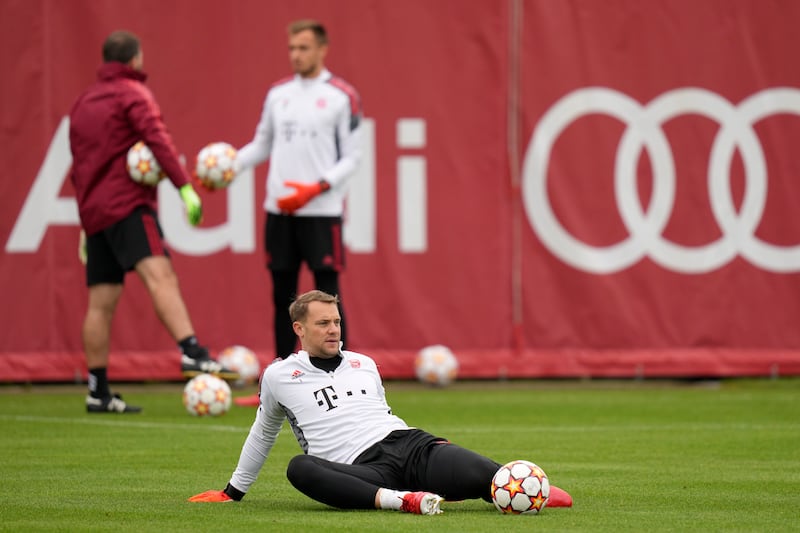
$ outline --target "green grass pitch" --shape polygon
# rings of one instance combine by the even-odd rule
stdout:
[[[771,380],[740,379],[709,383],[586,381],[459,382],[443,390],[406,382],[387,382],[389,405],[407,422],[503,462],[514,459],[529,459],[542,466],[554,484],[570,491],[576,503],[572,509],[546,509],[538,516],[505,516],[483,501],[444,503],[442,516],[418,516],[389,511],[338,511],[317,503],[296,492],[285,479],[285,465],[300,449],[286,426],[256,484],[241,503],[193,504],[185,500],[194,493],[225,487],[253,418],[255,409],[235,406],[222,418],[193,418],[185,412],[181,403],[182,384],[122,385],[116,388],[130,401],[146,408],[141,415],[87,415],[83,407],[84,386],[0,386],[0,531],[334,531],[637,531],[800,531],[800,378]],[[233,393],[247,396],[252,388]]]

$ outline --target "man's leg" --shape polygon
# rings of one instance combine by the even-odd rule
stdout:
[[[491,503],[491,485],[492,479],[501,465],[490,459],[477,453],[452,443],[434,445],[428,457],[427,463],[421,476],[421,485],[427,490],[440,494],[450,501],[479,498]],[[572,499],[569,493],[551,484],[548,507],[572,507]]]
[[[106,374],[109,358],[110,335],[113,316],[123,288],[122,284],[101,283],[89,287],[89,297],[88,306],[82,329],[82,337],[87,365],[90,374],[89,381],[89,390],[92,397],[99,398],[110,396],[110,392]]]
[[[294,332],[288,308],[296,296],[298,285],[299,271],[270,270],[272,281],[274,315],[275,357],[283,358],[295,352],[297,337]]]
[[[393,479],[388,470],[374,465],[351,465],[329,461],[308,455],[298,455],[291,460],[286,470],[286,476],[295,488],[313,500],[341,509],[390,509],[409,513],[431,515],[442,513],[439,508],[442,498],[429,492],[412,492],[388,488],[399,486],[399,480]]]
[[[339,284],[339,276],[345,266],[345,252],[342,234],[342,217],[309,217],[305,219],[298,217],[298,232],[302,238],[299,244],[302,256],[314,276],[315,288],[322,291],[339,297],[339,309],[341,320],[341,340],[346,350],[347,346],[348,329],[342,302],[342,297]]]
[[[123,285],[115,283],[99,283],[89,286],[89,303],[82,329],[82,336],[89,375],[88,382],[89,393],[86,399],[87,411],[91,413],[137,413],[141,411],[140,407],[128,405],[117,395],[111,395],[107,374],[109,358],[110,336],[112,322],[115,310],[123,289]]]
[[[308,455],[297,455],[287,465],[287,477],[292,485],[303,494],[319,502],[342,509],[374,509],[376,494],[381,486],[388,483],[375,468],[365,465],[351,465],[336,463]]]
[[[385,509],[402,511],[415,514],[432,515],[439,514],[442,497],[428,492],[414,492],[398,489],[402,482],[391,475],[391,469],[383,468],[377,465],[359,464],[352,465],[333,462],[307,455],[299,455],[292,459],[287,468],[287,477],[294,487],[304,494],[319,502],[342,509]]]
[[[425,489],[441,495],[448,500],[455,501],[480,498],[491,503],[491,486],[492,478],[501,465],[490,459],[475,452],[451,443],[441,443],[432,446],[423,472],[419,473],[421,486]]]
[[[194,335],[194,331],[189,314],[181,294],[177,276],[168,257],[164,256],[150,256],[141,260],[136,264],[135,269],[147,288],[153,303],[157,315],[175,341],[177,342]]]
[[[266,266],[270,273],[272,281],[273,325],[276,358],[283,358],[295,352],[297,338],[293,330],[288,308],[297,294],[301,264],[301,256],[298,246],[303,240],[303,235],[298,233],[305,222],[304,217],[298,217],[268,213],[265,220],[264,247],[266,258]]]
[[[209,357],[208,349],[198,344],[188,310],[183,299],[177,275],[168,256],[147,256],[136,263],[135,269],[148,290],[157,315],[175,341],[177,342],[182,352],[182,372],[187,378],[205,372],[215,374],[226,379],[238,379],[238,373],[231,371]]]

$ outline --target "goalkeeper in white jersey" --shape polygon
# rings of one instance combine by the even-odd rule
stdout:
[[[210,490],[191,497],[193,502],[221,502],[242,499],[258,476],[286,418],[304,453],[293,458],[287,467],[287,477],[294,487],[314,500],[342,509],[392,509],[418,514],[439,514],[442,500],[483,499],[491,503],[491,481],[500,464],[488,458],[419,429],[410,427],[392,412],[386,401],[384,388],[375,363],[369,356],[340,349],[340,320],[337,297],[314,289],[298,297],[289,307],[294,329],[303,350],[269,366],[263,373],[260,389],[260,405],[232,476],[224,490]],[[572,506],[571,496],[552,485],[547,507]]]
[[[274,313],[275,357],[285,357],[295,351],[296,341],[287,309],[298,290],[299,271],[303,262],[312,271],[316,288],[339,296],[339,273],[344,269],[345,261],[342,233],[342,218],[348,178],[356,168],[361,156],[361,129],[362,109],[359,95],[352,86],[326,69],[323,63],[328,49],[328,34],[322,24],[313,20],[301,20],[289,24],[289,60],[296,75],[276,82],[268,91],[253,139],[238,151],[237,163],[240,168],[252,167],[270,159],[264,207],[267,213],[264,233],[267,264],[272,278]]]

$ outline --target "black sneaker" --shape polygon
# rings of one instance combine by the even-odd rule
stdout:
[[[210,358],[208,351],[205,347],[199,346],[192,346],[189,351],[191,353],[183,353],[181,360],[181,368],[183,376],[187,378],[191,378],[204,373],[215,375],[226,380],[236,380],[240,378],[239,373],[226,367],[220,363]]]
[[[124,402],[119,394],[115,394],[102,398],[95,398],[90,395],[86,395],[86,407],[88,413],[141,413],[142,407],[129,405]]]

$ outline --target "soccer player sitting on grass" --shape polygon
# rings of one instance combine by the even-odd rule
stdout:
[[[318,290],[313,290],[299,296],[289,308],[294,330],[300,341],[302,350],[270,365],[263,374],[260,390],[260,405],[232,477],[224,490],[209,490],[188,499],[194,502],[222,502],[242,499],[256,479],[274,444],[283,422],[287,419],[304,454],[296,456],[289,462],[286,475],[294,487],[316,501],[342,509],[390,509],[429,515],[441,513],[440,504],[444,499],[452,501],[481,498],[491,503],[490,485],[493,477],[501,465],[493,460],[421,430],[409,426],[392,412],[386,401],[384,388],[375,362],[367,355],[341,350],[338,298]],[[572,505],[571,495],[551,485],[548,507],[567,507]]]

